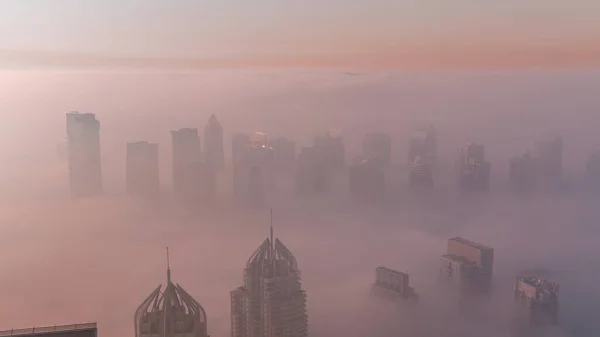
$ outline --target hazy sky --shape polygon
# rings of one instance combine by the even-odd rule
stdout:
[[[382,58],[397,58],[398,53],[408,54],[431,53],[446,55],[458,54],[471,59],[485,51],[485,57],[490,58],[490,51],[498,58],[522,58],[526,55],[561,54],[561,61],[567,54],[582,62],[596,58],[600,45],[600,2],[593,0],[512,0],[504,1],[482,0],[327,0],[258,0],[254,1],[232,0],[211,1],[201,0],[114,0],[92,1],[70,0],[53,1],[41,0],[2,0],[0,14],[0,51],[29,50],[101,54],[122,57],[220,57],[224,56],[255,57],[261,54],[300,55],[322,56],[332,54],[360,55],[375,54]]]

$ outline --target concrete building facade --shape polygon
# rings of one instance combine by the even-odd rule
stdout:
[[[96,196],[102,194],[103,187],[100,142],[100,123],[96,118],[94,114],[88,113],[71,112],[66,114],[66,123],[68,143],[67,148],[68,153],[70,189],[72,197],[85,197]]]
[[[47,326],[43,327],[37,327],[21,329],[15,329],[0,331],[0,337],[16,336],[23,337],[98,337],[97,323],[82,323],[80,324]]]

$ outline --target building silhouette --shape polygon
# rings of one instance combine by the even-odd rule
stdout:
[[[458,185],[461,191],[489,191],[491,173],[491,166],[489,162],[485,161],[484,145],[473,143],[467,144],[458,151],[458,156],[456,165],[458,178]]]
[[[378,162],[385,167],[389,166],[391,162],[392,150],[391,143],[391,139],[389,135],[385,133],[370,133],[372,134],[367,134],[363,140],[362,147],[363,155],[373,161]]]
[[[274,162],[274,150],[269,144],[266,134],[257,131],[244,145],[239,145],[236,162],[234,162],[233,173],[234,196],[237,204],[241,206],[258,207],[264,206],[267,202],[268,195],[274,184],[273,166]]]
[[[243,133],[235,133],[232,137],[232,162],[234,166],[238,162],[239,162],[241,158],[240,157],[250,140],[250,135]]]
[[[433,168],[437,159],[437,139],[435,130],[431,124],[418,124],[413,127],[409,143],[408,159],[409,165],[409,185],[411,189],[429,188],[433,187]]]
[[[559,319],[559,284],[536,276],[519,276],[516,280],[514,296],[515,298],[515,305],[513,319],[511,323],[511,337],[517,337],[544,336],[554,336],[558,329]]]
[[[491,283],[493,270],[494,252],[493,248],[459,237],[448,239],[447,253],[441,256],[441,274],[450,279],[462,290],[466,290],[470,292],[487,291]]]
[[[512,191],[518,195],[528,194],[534,191],[536,185],[534,160],[529,152],[528,152],[521,156],[514,157],[510,160],[509,167],[509,184]]]
[[[383,164],[380,160],[368,158],[368,159],[360,160],[350,167],[349,182],[349,187],[350,193],[357,197],[369,200],[375,200],[383,197],[385,188],[385,173]]]
[[[126,187],[128,194],[133,196],[154,198],[158,196],[160,192],[159,171],[158,144],[144,142],[133,142],[127,143],[126,150]]]
[[[323,136],[317,137],[314,138],[314,148],[323,153],[322,157],[325,163],[327,168],[333,171],[339,171],[345,169],[345,148],[344,144],[343,139],[340,135],[335,135],[331,131]]]
[[[433,179],[432,164],[426,159],[427,157],[416,156],[410,164],[409,169],[409,185],[411,190],[415,190],[425,188],[433,188],[434,184]]]
[[[220,123],[217,119],[215,115],[212,114],[204,131],[204,157],[206,164],[211,165],[216,171],[223,169],[224,165],[224,157],[223,134],[223,129]]]
[[[300,195],[313,195],[327,192],[330,188],[331,184],[332,172],[328,165],[324,159],[325,154],[314,147],[303,147],[300,152],[296,164],[296,192]]]
[[[47,326],[43,327],[38,327],[0,331],[0,337],[9,336],[32,337],[98,337],[97,323],[80,323],[80,324]]]
[[[532,154],[534,161],[536,184],[538,188],[545,190],[555,190],[561,187],[563,176],[563,138],[554,134],[549,134],[544,137],[539,139],[534,142],[534,148]]]
[[[136,311],[134,316],[135,328],[135,337],[208,337],[207,328],[207,316],[203,306],[185,291],[181,285],[172,283],[170,269],[168,266],[167,271],[167,283],[162,293],[160,284],[141,304]]]
[[[274,160],[275,169],[279,172],[291,172],[294,170],[296,162],[296,144],[292,141],[282,137],[280,137],[270,142],[270,144],[274,150],[275,159]]]
[[[418,299],[418,296],[410,285],[409,282],[409,274],[391,269],[386,267],[381,266],[376,268],[375,273],[375,281],[372,287],[372,294],[393,299]]]
[[[289,250],[279,239],[275,239],[271,227],[271,235],[261,244],[248,261],[244,273],[244,285],[231,292],[231,337],[305,337],[308,333],[308,325],[306,293],[301,287],[300,272],[295,258]]]
[[[184,128],[175,131],[171,131],[172,141],[172,159],[173,187],[175,194],[179,196],[184,196],[186,193],[186,186],[188,183],[186,180],[186,172],[189,171],[188,165],[201,161],[201,151],[199,134],[197,129],[193,128]]]
[[[69,178],[71,195],[76,198],[83,197],[96,196],[102,194],[102,167],[101,162],[100,139],[99,135],[100,125],[94,114],[88,113],[71,112],[66,114],[66,123],[68,143]]]

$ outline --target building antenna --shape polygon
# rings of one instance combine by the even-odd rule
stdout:
[[[169,248],[167,245],[166,249],[167,261],[167,280],[169,284],[171,281],[170,263],[169,254]]]

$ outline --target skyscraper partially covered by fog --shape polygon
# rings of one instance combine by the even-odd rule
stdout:
[[[509,166],[509,184],[511,189],[518,194],[527,194],[533,191],[536,183],[535,178],[535,168],[534,161],[530,153],[525,153],[524,155],[511,158]]]
[[[236,159],[233,164],[233,170],[234,196],[238,205],[256,207],[260,207],[266,204],[268,195],[274,183],[273,169],[274,159],[274,151],[268,142],[267,135],[257,131],[244,145],[240,144],[236,155]]]
[[[323,193],[329,190],[331,182],[332,171],[324,159],[325,154],[314,147],[303,147],[298,156],[296,164],[296,192],[301,195],[310,195]]]
[[[102,192],[102,172],[99,131],[100,131],[100,124],[94,114],[88,113],[71,112],[66,114],[68,145],[69,173],[70,189],[72,197],[83,197],[100,195]]]
[[[385,133],[372,133],[366,135],[363,141],[362,148],[363,146],[363,155],[367,158],[372,161],[378,162],[385,167],[390,165],[391,161],[391,156],[392,152],[391,145],[391,139],[389,135]]]
[[[206,164],[212,166],[216,170],[221,170],[224,166],[224,158],[223,135],[223,129],[220,123],[217,119],[215,115],[211,115],[209,121],[204,130],[204,157]]]
[[[144,142],[133,142],[127,143],[126,152],[126,187],[129,195],[142,197],[157,197],[160,191],[159,173],[158,144]]]
[[[175,131],[171,131],[172,139],[173,182],[173,188],[175,193],[179,195],[185,194],[186,182],[186,175],[187,167],[192,163],[201,161],[201,151],[199,134],[197,129],[193,128],[183,128]]]
[[[323,153],[322,157],[325,162],[326,166],[333,171],[337,171],[342,170],[345,166],[345,148],[342,136],[330,131],[323,136],[315,137],[314,142],[314,148]]]
[[[559,187],[562,182],[563,164],[563,138],[554,134],[550,134],[535,141],[532,155],[534,160],[536,177],[536,182],[538,187],[544,189],[548,188],[553,189]]]
[[[208,337],[207,326],[207,316],[205,311],[198,301],[197,301],[178,284],[174,284],[171,280],[171,275],[169,267],[167,270],[167,285],[161,293],[161,284],[145,299],[135,312],[134,320],[135,324],[135,337]]]
[[[436,133],[432,125],[428,124],[418,125],[414,126],[411,135],[408,154],[409,166],[409,182],[411,188],[429,187],[433,187],[433,167],[437,158],[437,140]]]
[[[308,323],[306,294],[301,286],[300,273],[295,257],[279,239],[275,239],[271,228],[271,235],[261,244],[248,261],[244,273],[244,285],[231,292],[231,337],[306,337],[308,333]]]
[[[488,191],[489,189],[491,174],[491,166],[489,162],[485,161],[484,145],[473,143],[469,143],[459,149],[456,167],[457,171],[459,188],[464,191]]]

